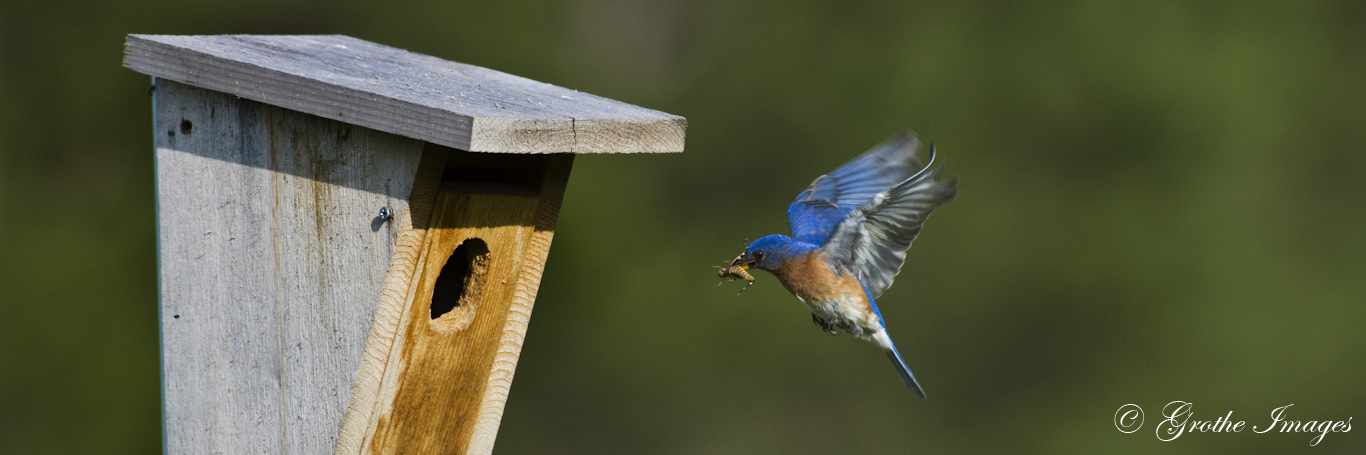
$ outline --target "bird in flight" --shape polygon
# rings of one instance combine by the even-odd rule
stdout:
[[[892,342],[875,300],[893,283],[905,260],[905,255],[930,213],[956,196],[957,176],[940,182],[941,168],[932,168],[935,154],[933,143],[929,148],[929,164],[922,164],[916,156],[921,144],[913,132],[906,131],[888,139],[830,173],[817,178],[790,204],[787,213],[792,235],[772,234],[757,239],[717,275],[755,281],[745,270],[753,268],[770,272],[812,312],[812,319],[822,330],[836,335],[840,329],[883,348],[907,388],[923,400],[926,395]]]

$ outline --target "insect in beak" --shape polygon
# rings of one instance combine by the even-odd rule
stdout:
[[[754,262],[741,262],[742,255],[733,260],[728,267],[712,266],[718,269],[717,277],[723,280],[718,283],[718,286],[726,282],[737,279],[743,279],[747,281],[747,285],[736,294],[739,295],[755,283],[755,278],[746,271]]]

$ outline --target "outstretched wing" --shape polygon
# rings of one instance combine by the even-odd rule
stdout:
[[[956,193],[957,177],[944,181],[935,181],[942,169],[925,168],[918,173],[877,194],[842,220],[820,250],[846,272],[854,273],[875,299],[890,286],[904,263],[906,252],[920,231],[925,220],[935,209],[952,199]],[[934,149],[931,145],[930,156],[931,166],[934,159]]]
[[[874,147],[828,174],[820,176],[793,201],[788,210],[788,216],[793,240],[822,245],[840,222],[854,210],[868,201],[880,192],[905,179],[922,167],[915,155],[921,145],[912,131],[904,131]]]

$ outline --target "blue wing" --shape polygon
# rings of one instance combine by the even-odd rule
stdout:
[[[921,145],[912,131],[904,131],[874,147],[828,174],[820,176],[793,201],[788,210],[788,216],[793,239],[821,246],[844,218],[879,193],[900,182],[923,167],[915,155]]]
[[[945,181],[936,180],[942,169],[926,168],[876,195],[849,213],[837,226],[820,249],[821,253],[832,260],[837,267],[854,274],[874,298],[879,297],[892,283],[904,263],[905,255],[926,219],[936,209],[956,196],[956,177]],[[934,151],[931,145],[930,156],[931,166],[934,159]]]

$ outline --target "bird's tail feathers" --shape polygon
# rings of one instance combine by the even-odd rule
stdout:
[[[885,351],[887,356],[891,361],[896,369],[898,374],[907,388],[911,390],[919,399],[926,400],[926,395],[911,371],[907,366],[897,351],[893,348],[892,350]]]
[[[899,376],[907,388],[911,390],[919,399],[926,400],[926,395],[911,371],[902,358],[884,329],[874,336],[876,343],[883,347],[885,353],[896,369]]]

